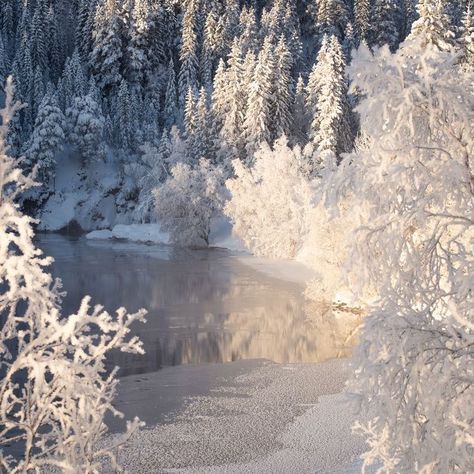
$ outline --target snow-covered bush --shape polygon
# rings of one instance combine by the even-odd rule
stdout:
[[[370,417],[369,423],[357,425],[357,430],[366,435],[370,450],[364,455],[365,466],[379,462],[379,473],[437,473],[472,472],[474,468],[474,434],[473,413],[474,386],[474,160],[474,98],[470,89],[474,76],[461,70],[456,53],[413,37],[393,55],[386,46],[372,54],[362,45],[349,70],[354,86],[367,95],[358,108],[364,133],[368,138],[368,147],[345,157],[331,184],[344,199],[350,199],[364,223],[358,230],[353,248],[351,281],[354,288],[374,285],[380,300],[372,309],[366,321],[356,359],[357,367],[351,389]]]
[[[116,369],[108,374],[105,364],[105,356],[113,348],[128,352],[143,353],[141,342],[135,337],[128,337],[131,323],[144,319],[144,311],[129,315],[122,307],[113,318],[101,306],[91,307],[89,297],[84,298],[77,313],[62,317],[60,305],[60,282],[55,282],[45,269],[52,261],[33,245],[32,219],[22,214],[16,201],[20,194],[34,184],[31,177],[23,175],[19,167],[19,161],[7,156],[6,137],[9,123],[18,106],[11,103],[12,85],[8,80],[6,108],[1,112],[0,141],[0,440],[0,470],[11,473],[41,472],[51,468],[71,473],[98,473],[103,462],[110,461],[114,469],[118,469],[114,452],[141,424],[137,419],[128,424],[127,433],[111,445],[105,446],[102,439],[107,430],[104,420],[105,414],[121,415],[112,405],[117,386]],[[7,446],[13,446],[17,452],[21,449],[21,457],[16,459],[8,454]]]
[[[209,244],[209,236],[211,228],[211,220],[220,214],[227,197],[227,193],[223,184],[224,178],[224,171],[218,167],[212,167],[208,160],[202,158],[195,168],[185,163],[178,163],[171,169],[171,175],[168,180],[154,191],[156,214],[163,230],[169,233],[172,241],[176,244],[184,246],[200,246]]]
[[[256,152],[253,166],[249,169],[238,160],[233,161],[236,177],[227,181],[227,187],[231,193],[231,198],[225,208],[225,212],[234,223],[234,231],[242,240],[251,252],[256,255],[277,258],[293,258],[297,253],[308,230],[309,222],[309,211],[312,203],[313,187],[305,172],[311,161],[310,152],[305,153],[298,147],[292,149],[288,146],[286,138],[282,137],[275,142],[273,149],[264,142]]]

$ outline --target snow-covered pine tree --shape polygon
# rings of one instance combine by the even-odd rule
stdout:
[[[122,79],[119,90],[114,112],[114,134],[116,142],[124,151],[134,151],[136,128],[137,124],[135,120],[135,113],[129,86],[126,80]]]
[[[27,104],[31,104],[33,100],[33,88],[34,72],[31,57],[31,52],[28,44],[28,40],[27,36],[22,36],[21,46],[17,51],[14,61],[12,70],[12,74],[15,85],[15,94],[17,99],[23,103]],[[22,138],[27,139],[34,125],[32,111],[32,107],[25,107],[19,114],[19,120]]]
[[[185,4],[185,9],[183,19],[181,48],[179,53],[180,59],[180,69],[178,79],[179,85],[180,103],[183,104],[190,88],[194,90],[198,90],[198,75],[199,71],[198,48],[198,17],[199,9],[198,0],[187,0]]]
[[[263,142],[271,143],[272,135],[271,127],[273,118],[271,114],[273,106],[274,97],[272,96],[274,79],[275,65],[275,60],[273,51],[274,47],[270,38],[266,37],[256,63],[254,77],[250,86],[244,124],[244,132],[246,147],[248,154],[247,159],[250,163],[253,159],[253,151]]]
[[[242,83],[244,74],[243,67],[243,61],[239,39],[235,36],[229,56],[225,79],[224,89],[223,91],[225,104],[223,114],[223,120],[220,134],[226,145],[231,148],[237,149],[240,145],[240,140],[242,135],[245,105],[245,97]]]
[[[48,69],[48,77],[51,82],[56,83],[61,74],[61,69],[63,65],[63,53],[61,50],[57,20],[57,16],[53,5],[50,5],[46,17],[47,45]]]
[[[194,96],[193,89],[189,86],[188,91],[186,96],[184,112],[184,125],[186,134],[187,144],[190,152],[193,153],[194,134],[196,133],[197,124],[196,101]]]
[[[198,159],[205,158],[215,165],[216,161],[216,156],[215,143],[216,139],[211,112],[209,109],[208,100],[206,89],[202,86],[195,108],[196,118],[196,128],[194,134],[193,147],[193,151]]]
[[[474,13],[472,7],[472,0],[468,0],[468,3],[462,18],[461,35],[460,42],[462,47],[463,53],[463,59],[465,63],[467,68],[474,70]]]
[[[88,28],[91,24],[90,19],[92,12],[93,5],[91,0],[79,0],[78,7],[78,13],[75,34],[75,45],[81,56],[82,62],[87,63],[92,45],[92,31]]]
[[[227,80],[226,76],[227,72],[225,62],[222,58],[219,61],[213,81],[212,100],[212,110],[218,129],[220,130],[224,122],[226,110],[227,98]]]
[[[201,66],[201,76],[203,84],[208,88],[212,88],[212,81],[217,62],[219,58],[219,54],[222,50],[223,38],[223,30],[220,26],[219,18],[215,9],[211,9],[207,15],[205,22],[204,29]]]
[[[355,24],[358,38],[359,42],[365,41],[368,45],[370,43],[371,23],[371,16],[373,3],[372,0],[355,0],[354,5],[354,10]]]
[[[337,37],[334,35],[322,42],[327,49],[321,57],[321,63],[317,65],[317,80],[318,88],[316,96],[316,108],[314,112],[312,124],[312,140],[315,146],[321,151],[329,151],[335,154],[350,150],[350,145],[352,141],[350,123],[348,119],[349,109],[347,98],[348,85],[345,76],[345,65],[342,48]]]
[[[0,88],[3,88],[4,83],[8,75],[9,71],[9,65],[6,47],[3,37],[4,36],[0,34]]]
[[[344,33],[345,26],[348,20],[349,14],[347,7],[344,0],[318,0],[317,21],[316,26],[318,33],[322,38],[324,34],[333,35],[337,35],[342,40]]]
[[[119,0],[99,0],[95,13],[93,33],[93,42],[89,60],[92,73],[95,75],[97,84],[106,96],[114,89],[118,88],[121,83],[122,75],[121,69],[123,53],[123,31],[124,25],[121,16],[121,5]]]
[[[223,0],[224,7],[223,10],[224,14],[223,31],[223,45],[224,47],[223,54],[227,55],[230,50],[230,46],[233,42],[235,37],[239,31],[239,21],[240,15],[239,0]]]
[[[275,49],[274,97],[272,115],[273,140],[283,136],[289,137],[293,120],[292,112],[293,94],[294,90],[293,88],[291,72],[293,63],[291,54],[286,45],[286,40],[284,35],[282,34]]]
[[[80,97],[87,93],[88,86],[85,74],[79,53],[76,49],[70,58],[69,57],[66,61],[60,83],[58,88],[60,105],[63,110],[65,110],[70,107],[73,101],[76,96]]]
[[[296,144],[302,145],[307,143],[308,123],[308,117],[306,105],[307,101],[306,94],[306,86],[303,77],[299,75],[296,86],[292,111],[293,119],[291,137]]]
[[[129,39],[127,47],[127,67],[129,80],[131,85],[142,90],[146,85],[151,73],[151,62],[149,56],[151,52],[151,40],[150,36],[151,28],[151,21],[150,16],[151,6],[148,0],[135,0],[131,14],[130,24]]]
[[[255,8],[252,6],[247,7],[245,5],[241,12],[240,19],[240,26],[241,32],[239,37],[243,56],[246,55],[249,50],[256,52],[259,44],[259,33]]]
[[[31,52],[33,67],[40,66],[41,70],[45,70],[48,64],[47,37],[46,39],[47,29],[46,17],[47,11],[47,4],[46,0],[37,0],[34,12],[32,19],[29,42],[30,42]]]
[[[66,125],[65,118],[61,110],[58,105],[56,95],[50,93],[45,95],[38,109],[33,132],[26,152],[26,163],[30,169],[37,167],[39,178],[45,186],[49,185],[55,173],[55,154],[64,146]]]
[[[33,81],[32,88],[32,101],[29,105],[30,109],[31,107],[33,117],[36,117],[38,110],[40,104],[45,94],[46,89],[45,84],[42,68],[38,65],[37,65],[34,71]]]
[[[401,39],[401,13],[399,0],[375,0],[373,12],[373,36],[372,40],[375,45],[380,46],[387,44],[393,52],[398,46]]]
[[[74,98],[73,102],[66,112],[69,140],[76,146],[80,153],[83,161],[83,166],[95,160],[103,159],[104,155],[103,142],[102,143],[105,121],[100,106],[96,101],[92,92],[86,95]]]
[[[353,26],[351,22],[349,21],[346,26],[343,43],[342,42],[342,47],[346,64],[349,64],[351,61],[351,56],[353,49],[357,49],[357,43]]]
[[[417,38],[425,45],[433,45],[439,49],[448,50],[452,49],[455,35],[453,31],[450,19],[445,10],[445,4],[443,0],[420,0],[418,7],[419,19],[413,24],[411,33],[408,38],[411,39]]]
[[[167,84],[165,94],[164,113],[164,117],[165,127],[169,129],[172,125],[176,123],[178,114],[178,101],[176,85],[176,76],[173,59],[170,59],[167,71]]]

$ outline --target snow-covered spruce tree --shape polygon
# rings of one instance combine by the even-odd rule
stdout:
[[[308,84],[310,101],[313,105],[311,132],[313,144],[321,151],[329,151],[335,154],[350,151],[352,140],[352,134],[349,115],[350,111],[347,98],[348,85],[345,75],[345,64],[341,46],[336,36],[324,37],[322,46],[318,56],[318,61],[312,73]]]
[[[117,388],[116,371],[107,374],[104,357],[113,348],[132,353],[144,353],[140,342],[136,337],[128,338],[130,325],[144,319],[144,310],[130,316],[122,307],[114,318],[98,306],[91,308],[89,297],[84,298],[77,313],[63,317],[60,312],[60,286],[45,270],[52,263],[33,244],[32,218],[22,215],[16,202],[19,195],[34,184],[31,176],[24,176],[19,167],[20,163],[7,155],[6,140],[9,123],[18,106],[11,103],[12,89],[10,81],[6,88],[7,96],[6,106],[1,113],[0,140],[0,285],[0,437],[2,444],[0,451],[0,469],[10,473],[41,472],[45,469],[58,469],[67,473],[98,473],[106,461],[110,461],[113,469],[119,469],[113,452],[141,425],[137,419],[127,425],[127,433],[112,446],[101,443],[108,429],[103,421],[105,414],[122,415],[111,405]],[[16,459],[5,450],[8,444],[22,450],[22,456]]]
[[[216,162],[216,134],[213,117],[209,107],[207,93],[204,87],[202,87],[196,104],[196,129],[194,133],[193,148],[192,152],[196,158],[205,158],[214,163]]]
[[[171,127],[176,122],[178,113],[178,103],[176,83],[176,75],[173,61],[174,60],[170,59],[167,71],[167,82],[165,94],[164,111],[164,119],[166,127]]]
[[[373,35],[372,40],[375,45],[380,46],[387,44],[393,52],[398,47],[401,37],[400,31],[401,27],[400,15],[401,15],[399,0],[375,0],[373,11]]]
[[[359,42],[366,41],[364,42],[369,43],[370,39],[371,23],[371,14],[372,0],[355,0],[354,5],[354,9],[355,25]]]
[[[82,157],[84,165],[92,161],[104,158],[103,142],[102,144],[105,121],[100,106],[96,101],[92,93],[84,96],[75,98],[71,106],[66,112],[67,124],[70,140],[78,149]]]
[[[409,38],[418,38],[424,45],[434,45],[437,49],[450,50],[453,44],[455,35],[452,30],[451,20],[445,11],[445,3],[441,0],[420,0],[417,8],[419,15],[419,19],[413,24],[411,33]]]
[[[92,50],[90,54],[89,63],[93,74],[95,75],[97,84],[105,94],[109,94],[113,88],[118,88],[121,82],[121,66],[123,54],[123,20],[121,17],[120,4],[119,0],[99,0],[95,13]]]
[[[248,51],[257,52],[260,39],[256,13],[255,8],[252,6],[247,8],[245,6],[242,10],[240,17],[240,29],[241,27],[240,41],[242,50],[242,54],[246,55]]]
[[[45,96],[40,105],[38,111],[33,132],[27,148],[25,161],[29,168],[37,167],[38,171],[38,176],[45,185],[49,184],[54,175],[55,163],[55,155],[64,146],[66,125],[65,118],[60,108],[59,108],[55,94],[50,93]]]
[[[365,466],[379,462],[378,473],[418,472],[438,474],[473,472],[474,435],[472,401],[474,396],[473,359],[474,331],[474,138],[472,132],[474,100],[470,87],[474,78],[458,64],[458,55],[451,50],[444,51],[445,41],[438,46],[418,29],[420,35],[407,40],[396,54],[391,54],[386,46],[373,55],[362,46],[349,71],[354,85],[367,95],[359,106],[362,131],[369,139],[367,149],[345,157],[331,184],[344,197],[353,201],[353,210],[361,216],[364,225],[358,229],[353,250],[351,280],[353,288],[370,285],[377,290],[378,300],[371,309],[360,337],[360,346],[355,357],[356,370],[350,389],[370,420],[355,427],[366,437],[370,449],[363,457]]]
[[[0,35],[0,87],[3,88],[4,83],[7,77],[9,70],[9,64],[6,47],[5,43],[1,34]]]
[[[116,142],[123,150],[132,151],[135,145],[135,138],[137,130],[137,125],[132,95],[129,88],[128,83],[125,79],[122,79],[119,90],[116,103],[114,129]]]
[[[345,27],[349,16],[346,4],[344,0],[318,0],[318,6],[317,21],[316,25],[318,33],[321,37],[326,34],[329,35],[335,35],[342,40]]]
[[[182,35],[182,42],[180,52],[180,68],[178,80],[179,82],[179,91],[181,104],[183,104],[189,88],[196,90],[199,88],[198,81],[199,65],[198,54],[198,41],[197,37],[198,21],[198,0],[187,0],[185,4],[185,10],[183,18]]]
[[[293,120],[292,127],[292,135],[297,144],[302,144],[307,143],[308,120],[308,116],[306,106],[307,101],[306,94],[306,86],[303,78],[300,74],[297,81],[292,109]]]
[[[275,139],[284,135],[289,136],[293,119],[292,113],[293,93],[293,89],[291,72],[292,68],[292,58],[290,52],[287,47],[285,38],[282,34],[275,49],[275,72],[274,95],[273,110],[272,114],[273,118],[273,127],[274,131],[273,138]]]
[[[48,60],[47,59],[47,41],[45,36],[47,32],[46,27],[46,2],[43,0],[39,0],[36,5],[32,19],[29,35],[33,67],[39,66],[43,70],[46,68]]]
[[[240,44],[238,38],[234,38],[228,60],[228,66],[226,70],[225,77],[224,87],[222,91],[224,107],[220,114],[222,118],[222,126],[220,134],[226,146],[231,149],[235,149],[239,147],[242,136],[244,115],[246,106],[245,99],[245,92],[243,88],[244,73],[243,68],[243,63]]]
[[[173,243],[182,246],[208,246],[212,219],[220,215],[227,195],[223,182],[224,178],[223,170],[219,167],[213,167],[207,159],[201,159],[197,166],[193,167],[184,163],[178,163],[171,169],[171,177],[154,191],[156,213],[163,230],[169,233]]]
[[[462,18],[461,37],[460,42],[462,46],[463,52],[463,61],[468,69],[474,70],[474,12],[472,6],[472,2],[473,1],[469,0],[468,4]],[[0,76],[1,78],[1,71]]]
[[[201,65],[201,75],[203,84],[209,88],[212,86],[212,80],[219,56],[222,49],[223,33],[217,12],[215,8],[211,8],[206,17],[204,29]]]
[[[242,240],[250,251],[256,255],[274,258],[294,258],[301,246],[309,226],[308,216],[314,191],[304,169],[309,159],[299,147],[292,149],[288,146],[286,137],[282,137],[275,142],[273,149],[265,142],[255,151],[254,164],[250,169],[239,160],[234,160],[235,178],[228,180],[226,185],[232,195],[225,208],[225,212],[234,223],[233,231]]]
[[[151,74],[151,62],[149,56],[151,52],[151,40],[150,36],[151,26],[151,21],[150,17],[151,7],[148,0],[135,0],[131,14],[130,24],[129,41],[127,47],[127,67],[130,83],[135,87],[141,88],[144,87]]]
[[[267,36],[259,54],[255,68],[254,76],[249,88],[244,126],[244,134],[249,161],[252,160],[251,155],[259,146],[263,142],[271,143],[272,137],[272,122],[273,118],[271,114],[273,103],[273,86],[275,67],[275,61],[273,51],[273,45],[270,38]]]
[[[59,83],[58,89],[59,102],[62,109],[65,110],[71,106],[75,98],[86,94],[88,86],[86,77],[80,55],[76,49],[71,57],[67,58],[64,68],[61,79]]]

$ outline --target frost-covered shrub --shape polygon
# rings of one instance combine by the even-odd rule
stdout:
[[[311,161],[299,147],[292,149],[288,146],[286,138],[282,137],[275,142],[273,149],[264,142],[256,152],[253,166],[249,169],[238,160],[234,161],[235,178],[228,180],[226,184],[232,196],[224,211],[232,220],[234,224],[233,230],[242,240],[251,252],[256,255],[277,258],[293,258],[297,253],[308,230],[309,223],[308,219],[313,195],[312,182],[307,178],[304,167]]]
[[[168,180],[154,191],[156,214],[163,230],[169,233],[173,243],[184,246],[197,246],[208,245],[212,219],[221,213],[227,194],[223,184],[224,178],[223,170],[218,167],[212,167],[208,160],[202,158],[195,168],[185,163],[178,163],[171,169],[171,175]]]
[[[474,426],[473,422],[474,376],[474,163],[474,99],[470,87],[474,79],[473,75],[462,71],[457,55],[451,51],[443,52],[433,44],[421,43],[415,36],[392,55],[386,46],[372,54],[364,46],[359,50],[350,69],[353,85],[367,95],[358,108],[363,132],[369,138],[356,154],[346,156],[331,182],[338,195],[351,200],[364,225],[359,227],[353,247],[351,281],[353,288],[374,285],[380,298],[367,318],[355,362],[357,366],[351,388],[362,407],[370,416],[370,421],[355,428],[366,435],[370,450],[364,455],[365,466],[380,462],[379,473],[461,473],[474,471]]]
[[[33,243],[32,219],[20,213],[17,201],[18,195],[34,184],[31,177],[23,175],[19,167],[19,161],[8,156],[5,142],[9,123],[18,106],[11,104],[12,88],[10,79],[7,85],[6,108],[1,112],[0,141],[0,471],[12,473],[40,472],[53,468],[69,473],[94,473],[100,471],[102,463],[109,461],[115,470],[119,469],[115,459],[115,449],[128,439],[141,423],[136,419],[130,423],[124,436],[105,446],[102,439],[107,430],[104,420],[105,414],[121,415],[112,405],[117,386],[116,371],[107,374],[105,363],[106,354],[113,348],[128,352],[143,353],[141,342],[136,337],[128,338],[130,324],[144,319],[144,311],[131,315],[121,308],[115,317],[108,314],[101,306],[91,307],[89,297],[84,298],[77,313],[62,317],[60,305],[60,282],[55,282],[45,269],[51,262]],[[22,455],[17,460],[8,454],[6,446],[12,446]]]

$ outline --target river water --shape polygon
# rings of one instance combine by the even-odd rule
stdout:
[[[155,372],[165,367],[189,364],[223,363],[232,361],[265,359],[280,363],[318,362],[347,354],[344,340],[348,337],[346,326],[325,307],[307,303],[302,295],[303,288],[299,285],[272,278],[240,262],[231,252],[221,249],[197,250],[175,249],[171,247],[115,241],[96,241],[53,234],[39,234],[37,245],[56,260],[51,269],[54,276],[61,278],[66,295],[63,301],[64,315],[76,312],[83,295],[90,295],[94,304],[102,304],[109,312],[123,305],[131,312],[143,307],[148,311],[146,324],[137,323],[133,331],[143,339],[146,355],[138,356],[118,352],[111,354],[109,363],[120,367],[120,376]]]

